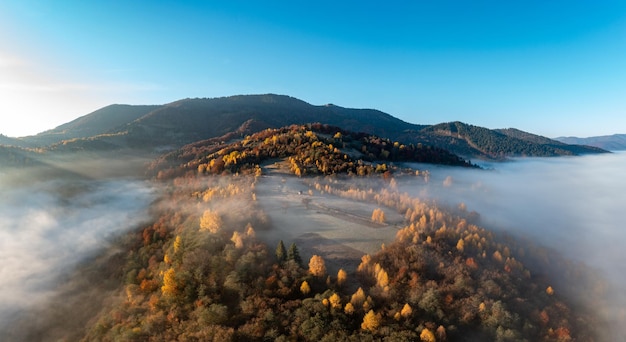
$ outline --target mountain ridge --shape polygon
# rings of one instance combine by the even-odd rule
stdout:
[[[102,108],[51,130],[21,139],[24,143],[59,151],[68,151],[118,148],[145,149],[158,151],[178,148],[194,142],[221,136],[235,131],[243,135],[251,134],[266,128],[275,128],[319,122],[355,132],[364,132],[408,144],[423,144],[445,149],[465,158],[500,159],[518,156],[555,156],[605,152],[596,148],[570,146],[554,140],[513,129],[498,131],[459,122],[445,123],[434,125],[420,125],[406,122],[391,115],[375,109],[361,109],[347,108],[331,104],[313,105],[299,99],[284,95],[263,94],[259,95],[239,95],[224,97],[183,99],[163,105],[145,106],[113,105]]]
[[[554,139],[563,143],[570,144],[579,144],[597,147],[606,150],[613,151],[626,150],[626,134],[615,134],[611,135],[595,136],[583,138],[575,137],[558,137]]]

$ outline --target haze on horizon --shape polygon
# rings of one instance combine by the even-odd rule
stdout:
[[[273,93],[290,95],[316,105],[331,103],[346,107],[379,109],[411,123],[430,124],[457,120],[489,128],[515,128],[550,137],[607,135],[626,132],[625,100],[626,76],[626,4],[618,0],[599,3],[563,1],[514,3],[489,0],[474,4],[460,1],[382,3],[338,4],[324,1],[304,4],[282,1],[258,4],[243,2],[132,2],[80,3],[69,1],[49,2],[8,0],[0,4],[0,110],[3,119],[0,133],[10,136],[24,136],[47,130],[113,103],[140,104],[162,104],[188,97],[215,97],[242,94]]]

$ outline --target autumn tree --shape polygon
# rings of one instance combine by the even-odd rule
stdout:
[[[347,272],[342,268],[338,271],[337,278],[337,285],[341,287],[345,282],[347,279]]]
[[[413,311],[411,307],[407,302],[403,307],[400,313],[402,317],[406,318],[410,317]]]
[[[231,241],[234,243],[236,248],[241,249],[243,246],[243,239],[241,235],[236,231],[234,231],[232,237],[231,236]]]
[[[175,271],[173,268],[169,268],[164,274],[163,279],[163,285],[161,288],[162,292],[164,296],[173,296],[177,294],[179,289],[176,280],[176,276]]]
[[[326,270],[325,263],[322,257],[317,255],[313,255],[310,260],[309,263],[309,271],[313,276],[320,277],[324,276],[326,274]]]
[[[379,208],[376,209],[375,208],[372,214],[371,219],[374,222],[383,224],[386,220],[385,214],[383,210]]]
[[[338,309],[340,309],[342,305],[340,296],[336,293],[335,293],[329,297],[329,301],[331,308]]]
[[[420,336],[420,340],[424,342],[436,342],[436,339],[434,333],[427,328],[424,328],[421,333]]]
[[[353,314],[355,310],[353,305],[351,305],[353,304],[349,302],[345,305],[344,310],[344,312],[348,315],[349,315]]]
[[[222,220],[218,213],[212,210],[208,209],[203,213],[200,222],[200,231],[208,231],[212,233],[217,233],[222,225]]]
[[[311,290],[309,285],[307,281],[303,281],[300,287],[300,290],[302,294],[307,295],[310,291]]]
[[[362,306],[366,299],[365,293],[361,287],[360,286],[357,290],[351,297],[350,303],[354,304],[353,305],[353,306],[358,307]]]
[[[380,314],[381,313],[377,314],[372,310],[370,310],[364,317],[361,327],[363,330],[367,330],[373,333],[377,331],[381,324],[382,318]]]

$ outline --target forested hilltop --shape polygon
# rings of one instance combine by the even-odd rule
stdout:
[[[597,293],[589,292],[584,302],[572,295],[567,284],[589,285],[584,273],[535,248],[481,228],[479,216],[463,207],[445,208],[410,196],[402,191],[403,178],[426,182],[429,173],[392,167],[392,163],[423,158],[452,158],[453,164],[466,165],[462,160],[433,148],[405,145],[373,136],[357,134],[324,125],[306,125],[266,130],[229,143],[213,140],[195,143],[164,157],[153,165],[155,181],[163,187],[161,198],[152,206],[153,220],[129,235],[75,275],[84,285],[72,288],[52,303],[53,311],[33,312],[33,318],[15,322],[11,336],[18,340],[151,341],[486,341],[600,341],[604,327],[586,300],[602,306]],[[378,241],[382,239],[389,242],[372,247],[366,240]],[[567,274],[566,282],[556,279]]]
[[[469,163],[443,149],[422,144],[408,145],[364,133],[354,133],[337,127],[318,124],[294,125],[277,129],[268,129],[239,139],[233,134],[188,145],[177,151],[169,153],[158,159],[152,166],[152,170],[158,170],[159,177],[183,174],[190,171],[202,174],[210,174],[261,173],[261,165],[271,162],[281,162],[297,176],[342,174],[363,176],[377,173],[381,174],[396,169],[395,163],[410,162],[425,163],[467,167],[474,167]]]

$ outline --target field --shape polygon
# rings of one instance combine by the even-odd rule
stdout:
[[[330,272],[336,272],[339,268],[355,269],[363,255],[379,251],[382,244],[390,244],[394,239],[397,231],[403,223],[403,217],[390,209],[382,208],[386,216],[386,224],[374,223],[371,219],[372,213],[378,206],[319,193],[297,178],[277,175],[262,176],[255,189],[258,203],[268,216],[272,227],[270,231],[259,232],[259,236],[271,246],[275,246],[280,239],[287,245],[296,242],[305,263],[313,254],[322,255]]]

